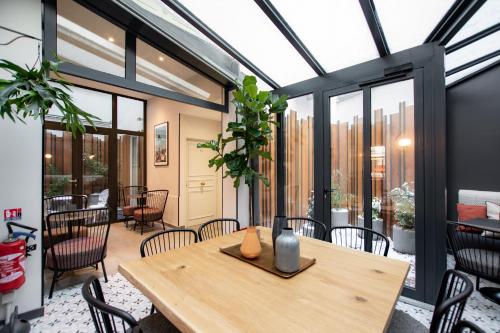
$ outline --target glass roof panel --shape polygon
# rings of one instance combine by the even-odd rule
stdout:
[[[374,0],[375,6],[385,35],[391,52],[393,53],[416,46],[421,45],[435,27],[436,27],[440,20],[451,6],[455,0]]]
[[[378,52],[362,10],[358,1],[342,0],[318,1],[288,0],[271,0],[273,4],[321,65],[329,72],[353,65],[379,57]]]
[[[489,65],[495,62],[500,61],[500,56],[497,56],[485,61],[454,74],[446,77],[446,85],[448,85],[466,76],[484,68]]]
[[[470,19],[462,28],[452,39],[447,45],[452,45],[483,30],[488,28],[500,22],[500,0],[488,0]]]
[[[300,55],[255,3],[251,0],[220,0],[216,1],[196,0],[180,0],[182,4],[207,25],[265,73],[280,85],[287,85],[317,76],[316,74]]]
[[[446,70],[450,70],[471,61],[479,58],[492,52],[496,51],[500,49],[500,31],[495,33],[481,39],[477,41],[450,54],[446,55],[445,60],[445,66]]]

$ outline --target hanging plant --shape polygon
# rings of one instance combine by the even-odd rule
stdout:
[[[265,149],[272,136],[272,125],[279,126],[274,120],[276,115],[284,112],[288,105],[286,95],[276,96],[267,91],[259,91],[257,87],[257,79],[253,76],[246,76],[243,81],[232,94],[234,98],[232,102],[236,107],[237,121],[229,122],[226,131],[230,135],[226,138],[222,138],[222,133],[218,134],[218,139],[198,144],[198,148],[205,148],[213,150],[216,154],[209,162],[209,167],[216,167],[217,171],[224,165],[228,168],[223,177],[230,177],[234,180],[233,184],[235,188],[239,187],[240,179],[244,179],[244,183],[250,187],[250,221],[254,226],[253,197],[253,182],[255,178],[260,179],[267,188],[269,184],[269,180],[265,175],[258,172],[258,168],[252,165],[252,161],[260,157],[265,159],[272,160],[270,152]],[[230,151],[225,151],[227,144],[235,141],[239,143],[239,147]]]
[[[71,131],[75,137],[77,133],[85,133],[85,127],[82,121],[86,121],[90,126],[94,126],[93,121],[100,119],[82,110],[74,104],[71,95],[70,83],[64,80],[58,73],[59,61],[50,61],[46,60],[42,61],[40,68],[33,67],[25,69],[7,60],[0,59],[0,68],[4,69],[12,75],[12,79],[8,80],[4,80],[0,79],[0,117],[3,119],[8,118],[14,122],[18,120],[24,123],[26,118],[43,119],[52,107],[56,106],[62,114],[61,122],[65,124],[66,130]],[[49,76],[52,72],[56,78]]]

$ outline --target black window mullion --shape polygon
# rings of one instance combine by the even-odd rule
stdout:
[[[136,80],[136,36],[130,32],[126,30],[125,49],[125,78],[129,80]]]
[[[111,213],[111,219],[115,220],[117,217],[117,211],[118,189],[117,183],[118,179],[118,174],[117,170],[118,164],[117,144],[118,146],[117,133],[117,95],[113,94],[112,97],[112,125],[111,132],[109,135],[108,166],[109,168],[108,176],[109,198],[108,202]]]
[[[363,170],[362,174],[363,180],[363,200],[364,222],[364,227],[372,230],[372,216],[371,203],[372,199],[371,158],[371,87],[364,87],[363,90]],[[364,250],[371,253],[372,247],[371,234],[366,233],[364,239]]]

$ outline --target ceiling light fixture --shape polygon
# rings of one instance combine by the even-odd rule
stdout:
[[[46,155],[45,153],[44,157],[47,159],[51,159],[52,157],[52,155],[47,153]]]
[[[164,57],[162,56],[160,56],[159,59],[159,61],[164,61]]]
[[[115,41],[113,37],[108,37],[108,41],[113,42]]]

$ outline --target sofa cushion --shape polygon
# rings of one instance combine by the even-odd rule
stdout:
[[[106,256],[105,239],[102,237],[78,237],[72,239],[63,241],[54,245],[47,253],[47,260],[46,258],[47,267],[52,269],[55,268],[54,255],[56,260],[58,269],[65,270],[75,269],[92,265],[102,260]]]
[[[67,240],[68,236],[67,230],[65,230],[61,228],[54,228],[50,231],[52,231],[52,240],[54,244],[60,243],[61,242],[65,240]],[[78,233],[77,237],[84,237],[88,235],[87,228],[82,226],[80,228],[76,227],[75,226],[73,231]],[[44,249],[46,249],[50,248],[50,242],[49,235],[47,230],[45,230],[43,235],[44,239],[43,246],[44,244]]]
[[[486,219],[487,215],[486,206],[469,205],[461,204],[457,204],[458,220],[462,222],[474,219]],[[475,233],[481,233],[482,231],[481,229],[470,227],[459,225],[457,230],[459,231]]]
[[[150,207],[143,207],[145,208],[140,208],[135,210],[134,213],[134,219],[138,221],[152,222],[157,221],[162,219],[163,215],[163,211],[159,209]]]

